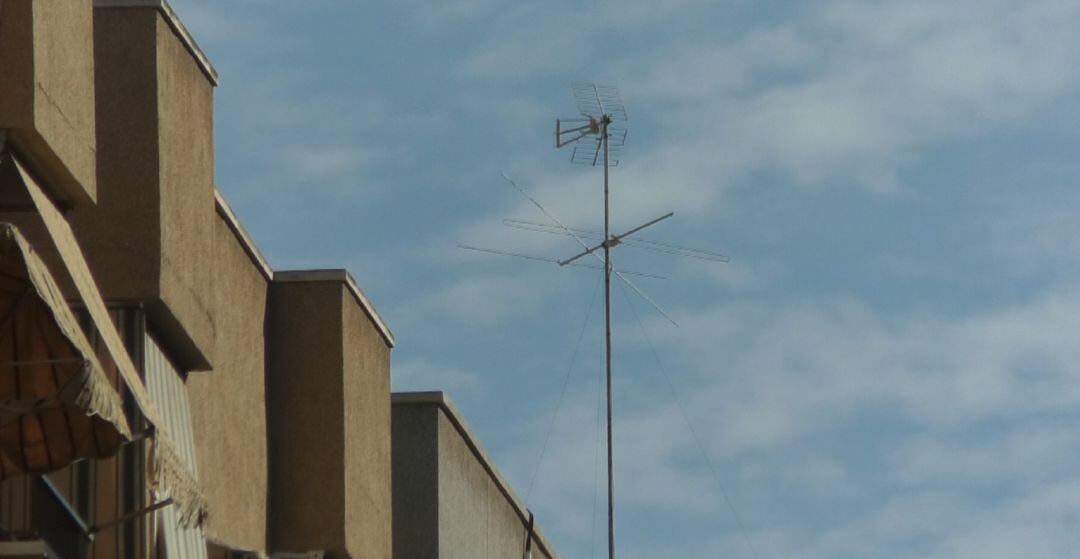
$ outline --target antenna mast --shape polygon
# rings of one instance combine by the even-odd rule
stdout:
[[[608,114],[601,116],[601,141],[603,145],[604,159],[603,163],[604,171],[604,256],[605,326],[606,380],[607,454],[608,506],[608,525],[609,559],[615,559],[614,529],[614,492],[613,469],[612,377],[611,301],[611,275],[612,267],[610,252],[609,167],[609,126],[612,120]]]
[[[717,262],[729,262],[728,256],[708,251],[632,237],[637,233],[673,216],[670,212],[618,234],[611,234],[610,168],[618,165],[618,151],[625,143],[627,114],[615,87],[590,84],[575,84],[572,89],[582,119],[556,120],[555,147],[560,148],[573,144],[571,159],[573,163],[591,166],[603,165],[603,197],[604,225],[602,233],[568,227],[504,173],[503,178],[549,219],[551,223],[504,219],[503,224],[510,228],[571,237],[583,250],[568,258],[556,259],[459,244],[462,249],[556,264],[561,267],[577,266],[603,269],[605,290],[605,336],[608,514],[608,558],[615,559],[613,452],[613,398],[611,300],[611,281],[613,275],[636,293],[673,325],[679,326],[666,312],[625,276],[630,275],[662,279],[662,276],[616,269],[611,260],[612,249],[622,245],[678,256]],[[599,261],[600,266],[584,264],[578,261],[589,256]],[[597,244],[589,246],[595,239],[603,239]]]
[[[612,124],[616,118],[626,121],[626,112],[614,87],[590,84],[573,86],[573,93],[578,102],[579,113],[588,121],[583,125],[563,131],[560,120],[556,120],[556,144],[557,148],[589,138],[595,142],[594,149],[582,150],[582,146],[575,146],[571,156],[573,162],[597,165],[600,152],[602,152],[604,225],[602,242],[604,271],[606,395],[606,416],[608,515],[608,559],[615,559],[614,512],[612,373],[611,292],[611,281],[612,271],[611,248],[619,243],[618,236],[612,237],[610,230],[610,168],[613,163],[611,156],[611,140]],[[626,131],[618,130],[618,147],[624,143]],[[593,251],[596,247],[581,254],[559,263],[563,265]],[[574,135],[565,141],[564,136]],[[583,151],[583,157],[579,157],[579,151]],[[591,150],[592,158],[586,157]]]

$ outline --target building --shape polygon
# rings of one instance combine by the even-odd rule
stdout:
[[[537,559],[554,559],[555,555],[552,547],[512,488],[503,477],[450,399],[441,392],[414,392],[392,394],[393,472],[394,524],[393,541],[395,557],[438,557],[442,559],[497,559],[524,556]]]
[[[0,557],[94,558],[379,557],[480,557],[466,534],[484,534],[486,548],[553,556],[549,546],[447,399],[422,394],[390,397],[390,353],[396,338],[349,273],[343,270],[273,271],[214,184],[213,96],[218,73],[165,0],[0,0]],[[485,525],[470,525],[469,517],[429,514],[484,503]],[[407,537],[438,536],[438,546],[422,552],[402,546]],[[454,471],[480,478],[476,488],[455,483]],[[411,416],[438,433],[409,429]],[[437,462],[410,463],[433,452]]]

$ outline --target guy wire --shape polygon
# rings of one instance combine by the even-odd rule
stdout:
[[[663,365],[653,343],[636,310],[631,303],[624,287],[620,286],[624,301],[631,311],[645,339],[660,372],[670,391],[682,418],[687,427],[698,450],[707,465],[718,488],[738,527],[741,536],[752,555],[756,559],[760,558],[750,538],[739,513],[720,479],[718,471],[703,445],[687,414],[676,389]]]
[[[538,475],[554,426],[568,387],[569,382],[583,338],[589,322],[599,289],[599,280],[593,291],[584,322],[575,346],[570,363],[563,381],[562,387],[553,412],[552,417],[547,429],[537,463],[532,474],[525,498],[525,502],[528,503]]]

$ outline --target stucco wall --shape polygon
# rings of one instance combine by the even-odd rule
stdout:
[[[524,550],[526,533],[523,521],[461,435],[457,428],[444,413],[440,413],[438,426],[439,438],[439,559],[499,559],[521,556]],[[540,549],[533,549],[534,558],[547,557]]]
[[[92,2],[61,0],[5,0],[0,15],[0,98],[0,128],[12,128],[13,138],[25,157],[56,194],[78,203],[92,202],[96,193],[95,110]]]
[[[393,503],[393,546],[395,558],[434,559],[438,557],[439,544],[438,469],[438,436],[440,411],[437,406],[394,405],[392,409]]]
[[[210,316],[212,271],[204,262],[210,257],[214,238],[212,84],[157,8],[95,8],[95,45],[99,170],[99,205],[77,208],[68,215],[105,297],[111,300],[147,300],[147,313],[164,343],[185,370],[205,370],[212,365],[214,334]]]
[[[213,246],[215,213],[214,196],[213,87],[188,49],[159,12],[155,19],[157,42],[158,113],[160,158],[159,174],[161,235],[160,274],[160,297],[166,306],[179,320],[184,330],[193,340],[197,350],[209,362],[213,362],[213,330],[210,316],[212,271],[204,263]]]
[[[393,479],[395,556],[400,558],[463,559],[497,559],[522,556],[527,538],[527,513],[449,401],[441,392],[393,394]],[[532,550],[534,558],[555,557],[537,522]]]
[[[345,516],[346,546],[353,557],[389,559],[392,555],[390,374],[390,349],[349,289],[342,291],[343,327],[344,382],[345,478],[346,487]]]
[[[159,167],[156,89],[155,12],[142,10],[127,13],[97,10],[94,22],[95,77],[99,163],[97,167],[101,184],[97,204],[79,204],[66,213],[104,299],[112,301],[154,301],[158,292],[160,266],[154,265],[159,255],[160,220],[155,218],[159,204],[159,192],[156,187]],[[0,218],[15,223],[44,258],[67,296],[75,301],[78,296],[39,216],[24,209],[20,211],[0,214]],[[1,185],[12,192],[23,192],[24,188],[15,176],[5,174]],[[9,7],[25,4],[5,0],[2,25],[8,25]],[[44,177],[37,177],[46,190],[53,192],[59,187]],[[31,204],[29,197],[22,193],[22,205]],[[33,75],[18,77],[26,80],[33,87]],[[0,32],[0,42],[6,41],[6,33]],[[7,101],[1,94],[0,103]]]
[[[323,549],[342,554],[345,548],[344,517],[344,448],[342,430],[344,415],[342,381],[341,320],[342,285],[335,282],[275,283],[271,285],[268,350],[270,399],[270,481],[271,501],[270,546],[275,551],[301,551]]]
[[[33,3],[27,0],[2,0],[2,11],[0,11],[0,65],[5,79],[0,81],[0,128],[33,128],[34,79],[33,10]]]
[[[277,273],[271,287],[268,351],[271,401],[270,432],[271,547],[273,551],[327,550],[332,557],[385,558],[392,557],[392,518],[389,377],[389,347],[359,303],[343,270]]]
[[[215,345],[219,349],[213,372],[189,374],[187,382],[200,480],[211,513],[203,527],[207,537],[232,548],[265,551],[268,507],[267,392],[265,382],[265,323],[269,289],[268,280],[247,254],[233,230],[221,215],[215,212],[213,270]]]
[[[88,208],[76,208],[68,216],[104,298],[108,300],[128,299],[141,300],[156,297],[161,268],[156,265],[159,250],[160,222],[156,217],[160,202],[159,177],[159,132],[157,122],[156,38],[155,13],[149,10],[126,11],[98,9],[95,14],[95,53],[98,123],[99,185],[98,205]]]

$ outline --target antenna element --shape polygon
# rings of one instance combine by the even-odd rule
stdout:
[[[596,267],[577,262],[588,255],[598,260],[604,271],[607,439],[608,539],[608,559],[615,559],[613,450],[611,280],[613,275],[628,286],[675,326],[679,325],[640,289],[626,278],[626,273],[653,278],[658,276],[614,269],[611,257],[612,249],[623,245],[675,255],[727,263],[730,258],[721,254],[631,237],[639,232],[672,217],[674,213],[668,213],[632,228],[621,234],[611,234],[610,187],[610,168],[618,165],[618,153],[625,144],[627,113],[616,88],[611,86],[578,83],[571,86],[580,118],[557,119],[555,123],[555,145],[557,149],[572,146],[571,163],[603,167],[603,232],[596,232],[568,227],[504,173],[503,178],[553,223],[542,223],[517,220],[504,220],[503,224],[512,228],[572,237],[581,247],[581,251],[567,258],[555,259],[465,245],[458,245],[463,249],[557,264],[561,267],[568,266]],[[590,246],[584,239],[599,242]]]

